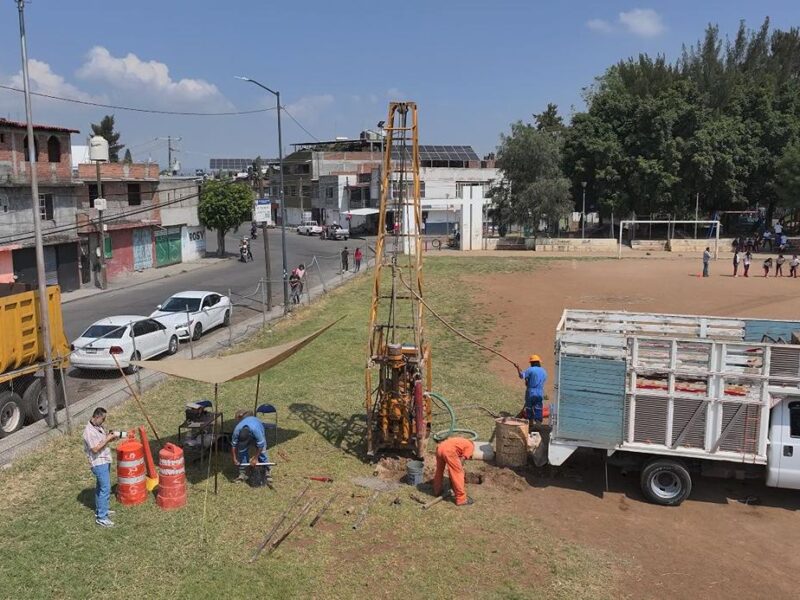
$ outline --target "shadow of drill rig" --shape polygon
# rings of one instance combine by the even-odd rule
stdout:
[[[366,416],[362,413],[354,413],[348,417],[339,413],[331,412],[312,404],[304,403],[294,403],[289,406],[290,412],[301,419],[324,438],[332,445],[350,455],[365,461],[367,460],[366,449]]]

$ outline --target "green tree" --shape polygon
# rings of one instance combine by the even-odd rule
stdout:
[[[115,117],[112,115],[105,115],[99,124],[90,124],[93,134],[101,136],[107,140],[109,147],[109,158],[110,162],[119,162],[119,153],[126,146],[118,143],[120,137],[119,133],[114,131],[115,123]]]
[[[130,149],[126,149],[125,152],[123,160],[124,163],[131,164],[133,161]]]
[[[800,145],[794,144],[787,147],[783,154],[777,163],[776,167],[775,190],[782,206],[791,210],[796,210],[800,209]]]
[[[199,219],[202,225],[217,232],[218,247],[217,255],[221,257],[225,256],[225,236],[227,232],[238,227],[251,217],[253,202],[253,191],[244,183],[231,183],[223,181],[208,181],[202,185],[198,210]]]
[[[563,119],[558,113],[558,108],[556,104],[552,103],[548,103],[546,109],[541,113],[533,115],[535,125],[538,131],[542,131],[561,132],[564,127]]]

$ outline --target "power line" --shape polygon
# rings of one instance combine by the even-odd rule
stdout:
[[[144,113],[185,116],[239,116],[262,113],[277,110],[273,107],[243,111],[213,112],[171,111],[114,105],[63,97],[47,94],[35,92],[30,92],[31,95],[42,97],[55,100],[90,106]],[[24,90],[0,84],[0,88],[24,94]]]
[[[282,106],[283,111],[293,120],[295,124],[296,124],[307,134],[319,143],[321,140],[309,132],[291,113],[287,110],[285,106]]]

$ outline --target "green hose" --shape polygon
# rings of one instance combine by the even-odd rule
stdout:
[[[450,425],[449,429],[436,432],[432,436],[435,442],[440,442],[455,434],[464,434],[468,435],[470,440],[474,441],[479,437],[476,431],[470,429],[456,428],[457,422],[455,412],[453,408],[445,398],[436,392],[428,392],[428,395],[436,401],[441,406],[447,410],[450,416]]]

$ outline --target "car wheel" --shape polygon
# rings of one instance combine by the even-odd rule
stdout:
[[[676,506],[680,504],[690,495],[692,487],[691,475],[683,464],[674,460],[656,459],[648,463],[642,471],[640,481],[642,492],[649,502],[666,506]]]
[[[226,327],[230,325],[230,321],[231,315],[230,310],[226,310],[224,314],[223,323],[222,321],[223,326],[227,326]]]
[[[22,396],[22,406],[26,422],[31,423],[38,421],[46,417],[48,413],[49,403],[44,378],[36,378],[27,388]],[[59,381],[57,379],[55,383],[56,399],[56,408],[62,408],[65,403],[64,391]]]
[[[177,336],[172,336],[169,341],[168,352],[169,355],[173,355],[177,353],[179,346],[179,342]]]
[[[348,240],[348,236],[345,236],[344,239],[346,242]]]
[[[24,423],[22,407],[22,398],[17,394],[10,391],[0,392],[0,438],[7,436],[21,429]]]
[[[195,341],[199,340],[202,336],[203,332],[202,324],[198,322],[195,326],[195,327],[193,331],[192,340]]]
[[[128,375],[134,375],[138,370],[138,365],[129,364],[129,366],[123,369],[123,372]],[[140,360],[140,353],[137,351],[132,354],[130,361],[136,361]]]

